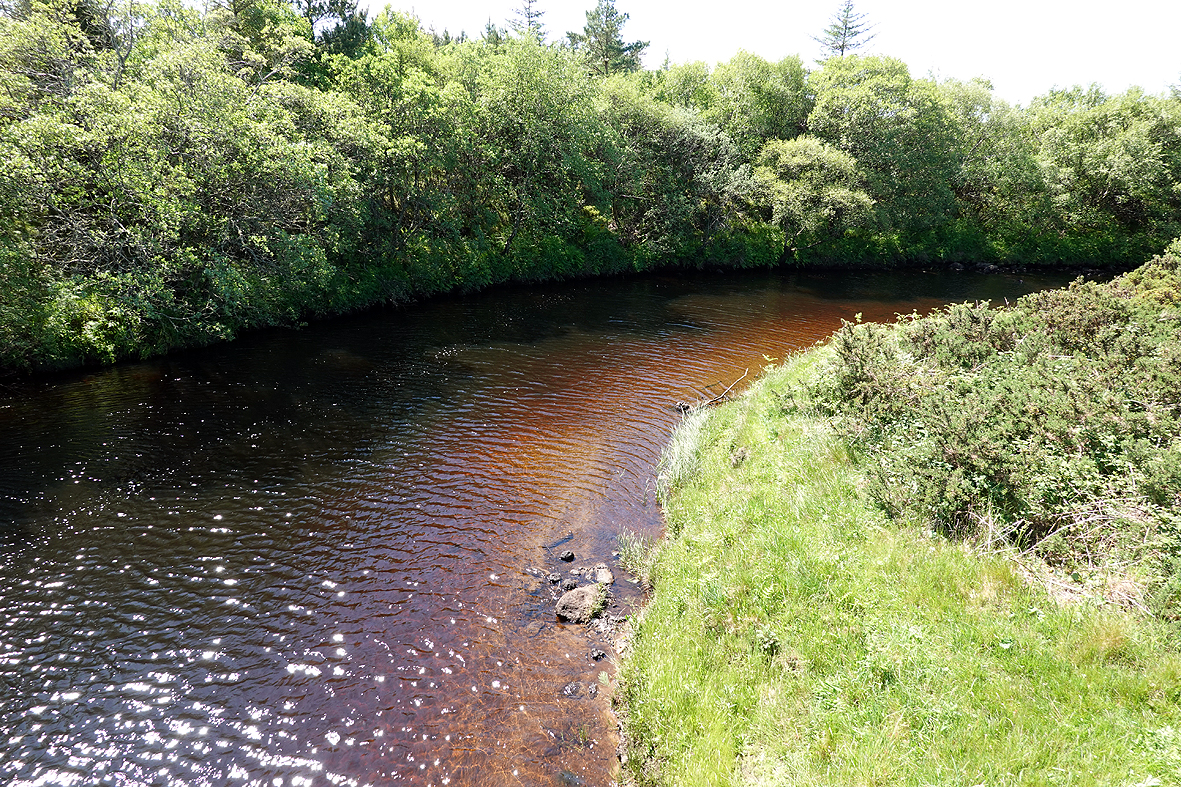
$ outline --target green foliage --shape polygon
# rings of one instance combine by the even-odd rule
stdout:
[[[510,41],[492,60],[480,87],[482,137],[498,140],[497,148],[488,152],[487,165],[493,179],[492,188],[500,219],[494,236],[506,255],[520,237],[551,235],[567,238],[575,231],[574,221],[583,205],[595,196],[598,184],[598,164],[589,153],[601,144],[602,124],[592,113],[592,85],[572,57],[527,38]]]
[[[26,247],[15,245],[0,247],[0,367],[19,368],[28,366],[32,360],[45,351],[44,325],[49,297],[50,282],[46,280],[44,271],[38,269]]]
[[[735,142],[746,160],[751,161],[766,142],[777,139],[788,140],[804,132],[812,103],[806,82],[806,73],[799,57],[788,57],[776,63],[771,63],[756,55],[741,51],[729,61],[718,66],[710,75],[709,98],[697,107],[706,119],[718,124]]]
[[[754,176],[759,188],[758,200],[770,208],[771,220],[782,228],[786,238],[780,262],[785,262],[804,245],[817,245],[829,237],[871,223],[874,201],[861,189],[861,178],[853,157],[820,140],[804,136],[789,141],[775,140],[766,144],[760,154]]]
[[[1148,96],[1135,89],[1119,96],[1107,97],[1095,88],[1087,92],[1077,89],[1049,94],[1031,108],[1033,129],[1041,135],[1040,158],[1048,179],[1051,197],[1058,205],[1067,226],[1076,230],[1115,227],[1120,234],[1181,235],[1181,194],[1176,187],[1181,170],[1181,105],[1177,101]]]
[[[614,0],[598,0],[596,7],[586,13],[586,24],[582,33],[570,32],[567,36],[570,46],[576,51],[582,54],[591,73],[604,77],[619,73],[639,71],[643,52],[649,43],[640,41],[624,43],[621,30],[628,19],[627,13],[620,13],[615,7]]]
[[[968,260],[1012,260],[1026,262],[1036,261],[1040,254],[1060,254],[1063,250],[1057,234],[1050,230],[1055,221],[1053,204],[1048,195],[1046,176],[1037,160],[1038,140],[1026,115],[992,96],[990,84],[981,80],[962,82],[952,80],[939,85],[942,100],[950,113],[953,154],[958,162],[958,170],[951,182],[959,213],[956,222],[959,237],[966,235],[971,239],[958,257]]]
[[[655,97],[662,102],[677,106],[690,107],[702,112],[708,111],[720,98],[711,77],[709,65],[701,61],[696,61],[684,64],[672,64],[658,72],[649,72],[659,81],[655,91]]]
[[[1093,785],[1169,783],[1181,776],[1175,730],[1181,722],[1181,662],[1170,626],[1092,595],[1084,603],[1060,604],[1038,583],[1026,584],[1012,559],[962,548],[923,529],[892,524],[861,492],[860,472],[807,390],[831,361],[835,347],[817,349],[770,370],[742,399],[711,411],[675,434],[666,465],[685,468],[663,501],[670,534],[655,553],[651,601],[634,623],[632,646],[619,673],[629,776],[646,785],[1051,784]],[[745,462],[731,461],[737,446],[747,449]]]
[[[275,78],[291,78],[295,73],[295,66],[310,57],[313,51],[312,36],[312,25],[283,0],[234,0],[223,6],[215,6],[206,20],[229,67],[237,77],[256,86]]]
[[[1149,582],[1168,584],[1179,544],[1173,535],[1173,512],[1181,502],[1181,317],[1176,308],[1181,262],[1176,243],[1169,253],[1106,285],[1078,281],[1066,289],[1033,294],[1004,309],[984,304],[959,304],[925,318],[910,317],[893,326],[847,324],[834,338],[835,361],[822,393],[869,470],[871,494],[895,517],[927,523],[951,535],[1015,544],[1071,566],[1095,556],[1140,562]]]
[[[882,226],[916,234],[949,221],[956,214],[956,202],[950,183],[958,170],[952,117],[937,88],[931,81],[911,79],[906,65],[892,58],[850,56],[830,58],[808,81],[815,92],[815,104],[808,118],[809,132],[849,153],[866,173],[870,195],[875,201]]]
[[[494,28],[475,41],[422,31],[417,17],[387,10],[370,19],[348,0],[232,0],[201,11],[174,0],[144,3],[32,0],[5,5],[0,22],[0,236],[5,273],[0,365],[6,370],[105,362],[225,339],[251,327],[294,323],[378,303],[511,280],[534,280],[673,266],[757,267],[783,261],[852,265],[985,259],[1002,263],[1119,262],[1141,259],[1181,232],[1179,97],[1058,90],[1023,111],[995,101],[986,82],[932,84],[888,58],[833,57],[810,75],[796,56],[773,63],[743,51],[713,70],[700,62],[638,72],[641,44],[622,42],[623,15],[608,2],[593,10],[575,48],[542,46],[537,10],[525,2],[519,37]]]
[[[617,78],[603,85],[601,115],[614,133],[609,166],[603,184],[613,196],[610,217],[621,242],[655,265],[664,260],[690,260],[702,257],[728,228],[736,212],[736,207],[751,188],[731,139],[691,109],[659,103],[640,91],[633,80]]]
[[[139,63],[136,76],[116,89],[100,78],[80,79],[54,106],[4,125],[0,145],[12,167],[5,175],[4,197],[10,230],[20,234],[30,270],[44,270],[43,346],[19,362],[104,361],[226,338],[245,326],[292,322],[305,312],[329,311],[330,272],[325,253],[348,226],[348,199],[357,193],[345,159],[330,143],[309,144],[288,108],[315,102],[316,95],[285,82],[265,85],[255,72],[236,71],[213,40],[198,39],[166,48]]]

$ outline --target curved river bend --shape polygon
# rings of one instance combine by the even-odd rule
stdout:
[[[621,530],[658,536],[662,520],[653,495],[654,466],[678,415],[670,405],[713,383],[729,381],[829,335],[846,318],[882,319],[955,300],[1011,297],[1062,281],[967,275],[761,273],[710,277],[683,275],[502,290],[351,318],[301,331],[259,333],[229,346],[0,390],[0,783],[11,785],[477,785],[609,784],[615,760],[615,723],[609,709],[614,654],[601,634],[556,622],[550,573],[608,561]],[[625,616],[641,599],[620,575],[609,615]],[[569,566],[557,557],[567,548],[578,556]]]

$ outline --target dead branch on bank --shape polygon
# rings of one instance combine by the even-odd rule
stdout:
[[[693,387],[701,393],[702,398],[694,402],[679,401],[675,403],[674,408],[681,413],[686,414],[695,410],[728,401],[730,391],[750,373],[748,367],[741,376],[728,386],[719,394],[715,395],[709,389],[722,385],[720,381],[707,385],[704,390]]]

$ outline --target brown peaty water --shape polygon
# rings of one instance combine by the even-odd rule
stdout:
[[[959,299],[1012,297],[1059,281],[959,274],[761,274],[666,276],[502,290],[373,313],[296,332],[266,332],[217,349],[19,385],[0,399],[0,783],[31,785],[486,785],[609,784],[616,765],[616,726],[609,707],[615,655],[601,633],[557,622],[550,574],[607,561],[620,577],[608,615],[626,616],[641,600],[611,556],[621,530],[657,536],[662,522],[654,497],[654,467],[678,415],[670,405],[825,338],[846,318],[881,319]]]

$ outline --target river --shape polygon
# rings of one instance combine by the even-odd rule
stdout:
[[[366,313],[301,330],[256,332],[230,345],[97,371],[38,379],[0,388],[0,784],[218,786],[609,784],[616,764],[616,724],[610,709],[617,655],[599,628],[560,624],[553,612],[560,590],[546,575],[606,561],[618,576],[607,618],[623,619],[643,601],[612,555],[620,531],[658,537],[662,525],[652,480],[661,448],[680,417],[673,406],[821,340],[847,319],[881,320],[955,300],[1012,298],[1063,279],[965,274],[763,272],[719,275],[679,274],[496,290]]]

